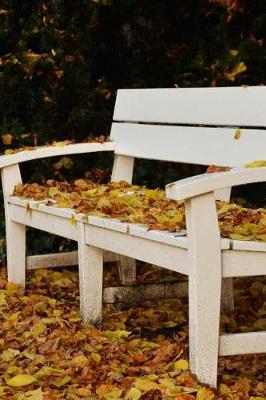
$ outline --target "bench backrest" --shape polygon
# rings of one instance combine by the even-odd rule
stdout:
[[[118,91],[111,133],[111,138],[115,141],[116,147],[115,153],[119,155],[140,158],[209,165],[237,167],[253,161],[266,159],[266,87],[259,86],[257,87],[195,88],[175,89],[123,89]]]

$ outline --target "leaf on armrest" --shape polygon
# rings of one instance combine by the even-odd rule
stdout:
[[[245,168],[249,168],[264,167],[266,166],[266,160],[258,160],[247,164],[245,164]]]

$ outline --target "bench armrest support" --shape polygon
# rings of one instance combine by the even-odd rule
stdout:
[[[258,167],[256,168],[238,168],[230,170],[230,171],[199,175],[171,183],[166,186],[166,196],[171,199],[178,200],[184,200],[221,189],[229,187],[252,183],[262,182],[266,181],[266,167]]]

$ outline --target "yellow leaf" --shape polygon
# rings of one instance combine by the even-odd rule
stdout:
[[[225,384],[220,384],[219,387],[219,393],[223,395],[226,395],[231,393],[231,389]]]
[[[8,362],[10,361],[20,354],[20,351],[15,349],[10,348],[5,350],[4,350],[1,355],[2,360]]]
[[[57,388],[61,388],[60,387],[65,385],[67,383],[71,381],[71,377],[70,376],[66,376],[61,378],[61,377],[56,378],[53,383]]]
[[[236,64],[233,68],[231,72],[227,72],[225,75],[226,78],[231,81],[235,81],[236,77],[242,73],[247,70],[247,68],[244,62],[239,62],[241,63]]]
[[[252,168],[261,167],[265,167],[266,165],[266,160],[257,160],[259,161],[254,161],[250,163],[246,164],[245,165],[246,168]]]
[[[241,131],[242,130],[238,129],[235,131],[234,138],[234,139],[239,140],[241,136]]]
[[[123,391],[115,386],[110,384],[102,384],[96,389],[96,393],[100,396],[107,400],[112,400],[119,399],[121,396]]]
[[[76,225],[77,223],[75,216],[75,214],[72,214],[70,220],[70,224],[72,225]]]
[[[266,330],[266,318],[262,318],[264,319],[258,319],[254,324],[254,328],[259,330],[264,331]]]
[[[174,363],[174,369],[175,371],[180,370],[181,370],[185,371],[189,369],[189,365],[187,360],[183,359],[181,359],[175,362]]]
[[[13,136],[9,133],[2,135],[2,141],[4,145],[10,145],[12,142]]]
[[[163,378],[162,377],[159,381],[160,386],[168,388],[175,386],[176,382],[176,379],[167,377]]]
[[[101,357],[99,353],[92,353],[91,356],[93,360],[97,363],[99,363],[101,361]]]
[[[54,143],[55,147],[63,147],[67,145],[68,143],[68,141],[59,141]]]
[[[134,384],[135,388],[143,392],[147,392],[151,390],[155,390],[159,388],[159,386],[157,383],[144,378],[140,378],[136,380]]]
[[[12,282],[7,282],[6,286],[6,290],[9,292],[17,292],[18,288],[20,287],[19,285]]]
[[[110,340],[118,340],[124,337],[128,337],[129,336],[131,332],[130,332],[123,330],[117,330],[115,331],[106,331],[104,332],[104,336],[105,336]]]
[[[6,155],[10,155],[15,153],[15,151],[11,149],[7,149],[7,151],[6,149],[4,154]]]
[[[135,388],[131,388],[127,393],[125,397],[126,400],[139,400],[141,396],[141,391]]]
[[[234,49],[232,49],[228,52],[233,56],[234,56],[234,57],[238,55],[238,51]]]
[[[73,160],[67,157],[63,157],[62,159],[61,157],[61,161],[60,159],[62,166],[66,169],[70,169],[72,168],[74,163],[73,164]]]
[[[91,393],[91,390],[90,389],[85,387],[80,387],[82,388],[77,388],[75,391],[77,395],[81,397],[86,397],[87,399],[87,395],[88,397]]]
[[[231,239],[236,240],[240,240],[245,241],[252,240],[253,237],[251,236],[246,236],[239,234],[231,234],[229,235]]]
[[[25,393],[26,397],[27,400],[43,400],[43,394],[41,388],[39,388],[39,389],[31,391],[29,391]]]
[[[204,387],[202,389],[201,387],[197,393],[196,400],[211,400],[215,398],[215,396],[213,392],[209,389]]]
[[[34,324],[31,330],[31,335],[35,337],[37,337],[41,335],[44,331],[45,327],[43,323],[42,322],[42,321],[37,322],[39,323]]]
[[[187,396],[192,393],[196,393],[198,390],[197,388],[193,388],[182,386],[174,386],[172,387],[167,389],[167,395],[172,397],[175,396],[179,396],[180,393],[180,396]]]
[[[26,386],[34,382],[35,380],[36,379],[32,376],[27,374],[19,374],[15,376],[7,381],[7,383],[9,386],[16,387],[21,387]]]
[[[77,365],[84,365],[85,363],[85,366],[88,362],[88,360],[86,356],[85,355],[82,355],[74,357],[71,361],[72,364]]]
[[[0,307],[5,306],[7,305],[5,293],[0,293]]]

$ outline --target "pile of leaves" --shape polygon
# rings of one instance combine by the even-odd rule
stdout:
[[[74,269],[64,270],[38,270],[29,274],[25,294],[17,285],[6,282],[6,271],[3,267],[0,271],[0,395],[1,399],[32,400],[55,400],[59,399],[74,400],[113,400],[117,399],[140,400],[263,400],[266,394],[265,373],[265,357],[257,355],[230,357],[219,357],[219,385],[217,391],[200,384],[189,371],[188,354],[187,301],[176,299],[146,303],[124,311],[117,311],[109,305],[104,306],[102,331],[81,324],[79,312],[78,274]],[[235,281],[236,297],[236,312],[230,315],[221,315],[221,327],[223,331],[229,332],[265,329],[265,304],[263,300],[265,285],[260,277],[254,282],[247,279]],[[105,285],[114,279],[112,271],[118,267],[107,265],[105,276]],[[138,276],[149,272],[155,279],[157,272],[144,265],[138,270]]]
[[[160,189],[148,189],[143,186],[131,185],[124,181],[105,184],[98,184],[86,179],[79,179],[69,183],[49,180],[43,185],[35,183],[20,184],[15,187],[14,195],[20,197],[42,201],[51,206],[71,208],[76,212],[102,217],[115,218],[125,222],[146,224],[149,229],[164,230],[174,232],[186,229],[184,206],[184,202],[167,199],[164,191]],[[249,209],[236,204],[223,201],[217,201],[217,211],[221,233],[223,237],[239,240],[255,240],[266,242],[266,209]]]

